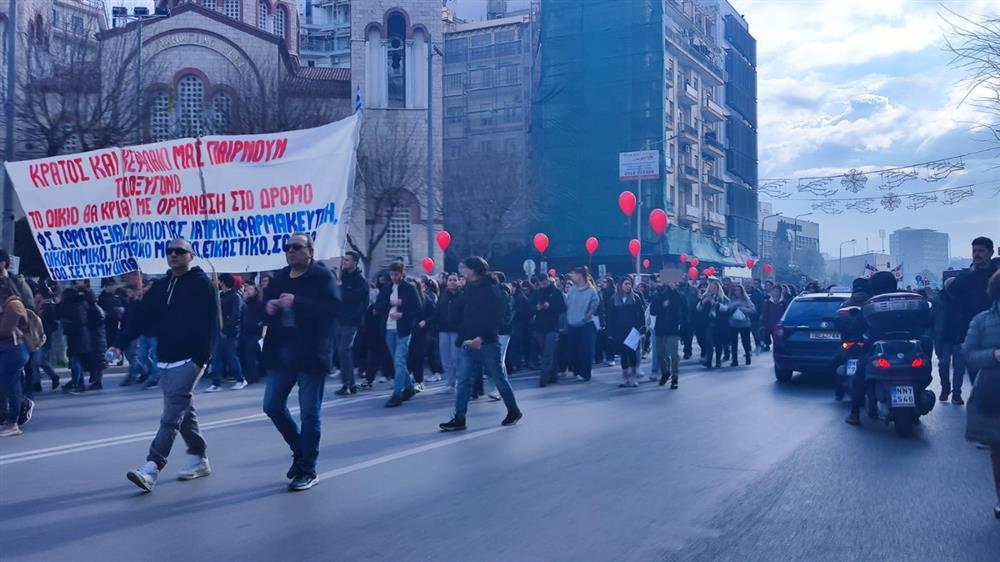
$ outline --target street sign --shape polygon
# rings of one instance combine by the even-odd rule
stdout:
[[[526,276],[531,276],[535,274],[536,270],[536,265],[533,259],[526,259],[523,263],[522,267],[524,272]]]
[[[20,256],[10,255],[9,258],[9,265],[8,269],[10,273],[16,274],[20,274]]]
[[[619,177],[620,181],[651,180],[660,178],[659,165],[659,151],[647,150],[645,151],[623,152],[619,153]]]

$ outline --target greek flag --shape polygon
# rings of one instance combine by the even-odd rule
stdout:
[[[363,103],[360,91],[360,88],[358,88],[355,98],[355,104],[354,108],[356,113],[363,111]]]

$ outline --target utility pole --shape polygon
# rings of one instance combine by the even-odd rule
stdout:
[[[433,59],[435,55],[435,50],[432,39],[432,35],[428,33],[427,38],[427,118],[426,179],[427,188],[426,215],[427,256],[434,260],[434,216],[435,202],[433,187],[433,67]],[[442,268],[444,267],[442,255]]]
[[[14,128],[15,110],[14,100],[16,85],[16,62],[15,51],[17,0],[8,0],[8,15],[6,23],[7,54],[6,65],[6,93],[4,97],[5,133],[5,162],[11,162],[14,157]],[[0,239],[2,239],[2,248],[13,254],[14,238],[14,223],[13,186],[9,176],[4,169],[2,230],[0,228]]]

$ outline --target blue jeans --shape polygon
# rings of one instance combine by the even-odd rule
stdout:
[[[51,379],[55,381],[58,377],[51,365],[51,353],[52,345],[51,341],[47,341],[44,345],[35,351],[33,355],[32,368],[32,383],[36,383],[40,382],[42,372]]]
[[[479,350],[463,348],[459,350],[457,365],[458,378],[455,417],[465,419],[474,377],[482,370],[495,384],[509,412],[513,413],[519,411],[513,391],[501,363],[501,350],[498,342],[483,344]]]
[[[215,386],[221,386],[223,378],[227,371],[239,382],[245,381],[240,362],[237,349],[238,339],[236,338],[220,335],[217,340],[215,348],[215,352],[212,359],[212,384]]]
[[[147,380],[147,384],[158,384],[159,380],[159,371],[157,365],[158,360],[157,355],[157,338],[149,336],[140,336],[137,341],[136,355],[136,359],[139,364],[141,369],[146,371],[148,375]]]
[[[596,332],[595,324],[588,322],[582,326],[578,327],[570,326],[568,331],[570,364],[573,372],[587,381],[591,379],[594,356]]]
[[[6,410],[6,423],[17,423],[20,414],[22,400],[21,373],[29,358],[29,353],[25,344],[19,344],[15,346],[6,347],[0,350],[0,391],[5,408],[0,408],[0,411]]]
[[[78,387],[84,387],[84,376],[86,367],[85,363],[86,361],[84,357],[75,355],[69,357],[69,366],[71,373],[72,384]]]
[[[440,332],[438,336],[439,351],[443,368],[445,373],[446,383],[450,386],[455,386],[457,379],[456,369],[458,353],[459,351],[455,344],[458,336],[456,332]]]
[[[292,451],[296,466],[304,474],[315,475],[321,435],[320,409],[323,399],[325,375],[269,370],[263,405],[263,411],[272,421]],[[292,389],[297,383],[299,388],[298,393],[301,423],[301,431],[292,417],[287,405],[288,397]]]
[[[401,395],[405,390],[413,390],[413,383],[407,368],[407,361],[411,336],[399,336],[397,330],[386,330],[386,343],[390,354],[392,354],[395,373],[394,386],[394,395]]]

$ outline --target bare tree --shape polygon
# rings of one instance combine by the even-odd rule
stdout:
[[[231,82],[235,94],[229,115],[224,117],[227,134],[250,134],[280,132],[315,127],[342,119],[353,109],[348,85],[344,92],[334,91],[338,88],[345,88],[344,84],[332,81],[312,79],[291,74],[276,76],[277,69],[266,70],[260,81],[250,76],[237,76]]]
[[[364,197],[366,213],[366,239],[362,247],[348,235],[348,245],[361,255],[366,271],[372,272],[371,265],[377,250],[382,243],[388,231],[392,217],[410,206],[416,201],[422,201],[426,189],[423,146],[417,125],[405,121],[374,118],[363,123],[357,162],[357,174],[356,189],[360,196]]]
[[[505,241],[523,240],[525,236],[519,230],[526,230],[534,218],[533,192],[527,171],[527,162],[521,158],[507,158],[500,156],[478,155],[446,163],[445,205],[448,219],[460,235],[456,237],[456,250],[463,255],[481,255],[489,260]]]
[[[948,15],[941,16],[945,23],[945,39],[947,47],[953,55],[950,65],[967,73],[963,84],[967,90],[962,103],[969,102],[975,107],[992,116],[991,122],[975,123],[977,127],[988,130],[996,141],[1000,141],[1000,16],[994,15],[984,16],[977,21],[948,10]]]
[[[20,38],[24,59],[17,75],[19,94],[16,111],[20,137],[36,147],[31,151],[50,156],[70,151],[86,151],[134,142],[137,128],[142,125],[145,113],[135,94],[135,67],[130,65],[130,50],[124,42],[97,41],[92,29],[82,28],[75,30],[61,30],[57,39],[34,29]],[[154,76],[157,70],[150,64],[145,69],[144,76]]]

